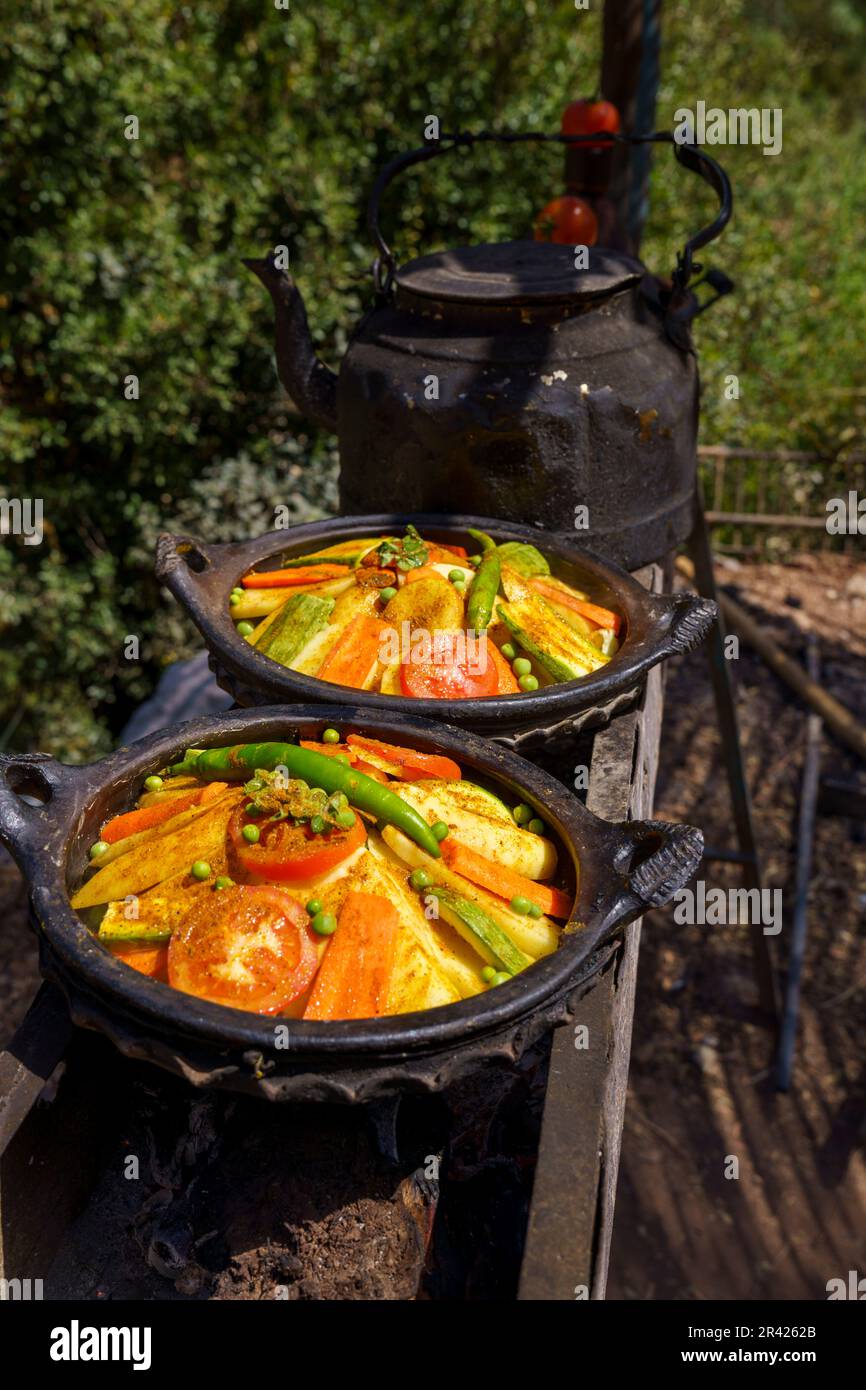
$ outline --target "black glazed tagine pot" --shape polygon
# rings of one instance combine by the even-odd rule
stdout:
[[[43,974],[63,989],[74,1023],[104,1032],[124,1054],[153,1062],[200,1086],[224,1087],[274,1100],[355,1102],[413,1091],[434,1091],[479,1068],[510,1065],[544,1032],[567,1021],[598,970],[608,961],[616,933],[651,907],[662,906],[695,873],[702,854],[702,833],[692,827],[659,822],[605,823],[590,813],[560,783],[502,747],[452,727],[345,705],[237,711],[206,717],[148,736],[89,766],[66,766],[41,753],[0,757],[0,835],[26,876]],[[573,917],[556,950],[506,983],[472,998],[410,1014],[337,1022],[271,1018],[200,1000],[134,971],[112,956],[87,929],[68,901],[83,877],[89,850],[106,818],[130,808],[145,778],[180,757],[185,749],[296,737],[318,739],[328,725],[452,756],[472,778],[526,803],[542,816],[578,889]],[[288,1027],[288,1046],[275,1045],[275,1024]]]
[[[652,595],[625,571],[582,550],[569,537],[481,517],[384,514],[327,520],[274,532],[240,543],[211,544],[186,536],[163,534],[157,545],[156,573],[191,616],[205,640],[219,684],[241,705],[320,701],[352,706],[362,697],[365,708],[393,716],[442,719],[525,751],[600,724],[635,701],[645,672],[670,656],[686,652],[703,640],[716,617],[716,604],[691,594]],[[402,532],[409,522],[434,543],[474,544],[466,528],[485,530],[496,542],[517,541],[532,543],[546,555],[553,575],[588,592],[592,600],[619,612],[625,619],[625,637],[617,654],[602,668],[578,680],[552,685],[532,693],[457,700],[417,699],[356,690],[295,672],[263,655],[237,634],[230,614],[229,593],[247,571],[279,568],[288,560],[350,539]]]

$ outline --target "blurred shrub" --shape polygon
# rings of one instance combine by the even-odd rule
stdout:
[[[216,0],[203,7],[144,0],[123,8],[106,0],[34,0],[8,23],[0,96],[0,390],[1,492],[45,499],[46,535],[39,548],[4,541],[0,550],[0,743],[41,747],[78,760],[104,750],[165,662],[193,649],[196,639],[151,579],[152,545],[160,529],[184,529],[213,538],[241,537],[272,524],[274,505],[288,502],[299,520],[335,509],[333,441],[310,431],[281,398],[272,363],[270,301],[239,260],[285,241],[308,300],[313,333],[333,364],[368,297],[370,248],[362,213],[374,172],[393,153],[421,142],[425,115],[435,112],[446,129],[491,126],[556,129],[563,102],[596,87],[601,10],[577,12],[571,0],[439,0],[431,6],[340,0],[282,11],[260,0]],[[668,0],[658,124],[669,124],[678,105],[783,105],[786,144],[776,161],[753,149],[721,151],[738,191],[737,221],[708,257],[737,278],[739,294],[700,321],[708,441],[839,448],[863,427],[863,396],[856,337],[866,307],[858,212],[866,203],[862,159],[864,21],[857,6]],[[384,220],[402,257],[460,241],[525,234],[537,209],[560,187],[561,157],[556,150],[457,153],[406,177],[386,203]],[[709,210],[709,200],[659,155],[645,258],[666,270],[683,235]],[[741,377],[741,401],[723,402],[721,380],[732,371]],[[124,638],[139,636],[141,660],[124,659]],[[140,380],[140,399],[124,398],[127,376]],[[123,136],[129,115],[139,118],[139,140]]]

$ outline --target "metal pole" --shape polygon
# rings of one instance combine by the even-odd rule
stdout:
[[[743,878],[748,888],[761,889],[761,869],[741,742],[729,661],[725,652],[725,629],[721,606],[718,621],[711,631],[706,646],[739,846],[742,853]],[[694,567],[696,588],[703,596],[719,602],[709,537],[699,485],[696,490],[694,526],[688,544]],[[769,942],[759,921],[750,923],[750,937],[754,971],[761,1007],[774,1022],[778,1024],[778,997],[775,971]]]
[[[799,818],[795,897],[792,922],[791,942],[777,1063],[777,1088],[785,1092],[790,1086],[796,1038],[800,999],[800,990],[807,934],[808,894],[812,866],[813,844],[818,794],[822,719],[814,710],[808,717],[806,749]],[[811,633],[807,648],[807,667],[810,678],[817,683],[820,677],[820,663],[817,638]]]

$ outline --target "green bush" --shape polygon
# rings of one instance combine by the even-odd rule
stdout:
[[[308,299],[314,336],[334,364],[370,292],[364,202],[376,169],[393,153],[421,142],[428,112],[449,128],[556,128],[563,102],[595,88],[601,8],[577,12],[571,0],[442,0],[431,6],[340,0],[279,10],[265,0],[221,0],[177,7],[155,0],[122,7],[100,0],[37,0],[7,24],[0,116],[0,307],[1,493],[44,498],[46,539],[32,548],[5,538],[0,549],[3,649],[0,659],[0,742],[83,759],[106,749],[166,662],[195,649],[196,639],[152,579],[152,546],[159,529],[182,529],[217,538],[248,535],[271,524],[275,504],[288,503],[299,520],[335,509],[334,444],[291,413],[273,374],[270,301],[239,260],[285,241]],[[754,149],[721,151],[738,191],[736,222],[707,258],[735,276],[739,293],[701,321],[707,441],[843,449],[864,424],[857,336],[866,308],[858,210],[866,204],[862,146],[864,22],[854,3],[759,5],[741,0],[669,0],[665,7],[660,125],[699,96],[716,105],[783,105],[785,152],[773,161]],[[559,151],[461,152],[406,177],[384,212],[402,258],[440,245],[525,234],[537,209],[560,187]],[[645,255],[650,266],[668,269],[678,242],[709,209],[709,200],[664,152],[657,155]],[[735,407],[721,399],[722,378],[738,372],[744,393]],[[140,661],[123,656],[128,635],[140,637]],[[125,399],[124,380],[138,377],[140,398]],[[124,138],[129,115],[139,118],[139,139]]]

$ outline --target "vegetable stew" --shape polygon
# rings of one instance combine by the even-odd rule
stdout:
[[[281,568],[248,572],[231,592],[229,606],[238,634],[266,656],[296,672],[355,689],[411,698],[455,699],[527,694],[552,684],[577,680],[607,664],[624,638],[622,616],[592,600],[588,594],[552,575],[547,558],[534,545],[512,540],[498,545],[482,531],[467,532],[472,548],[429,541],[410,525],[402,537],[378,537],[342,542],[313,554],[284,561]]]
[[[331,1021],[412,1012],[458,1001],[498,986],[555,949],[573,908],[574,888],[546,825],[531,806],[504,802],[499,793],[465,776],[451,757],[328,728],[315,740],[251,743],[213,749],[189,749],[182,760],[145,779],[134,808],[107,821],[91,851],[88,875],[71,902],[101,943],[128,966],[198,998],[267,1015]]]

